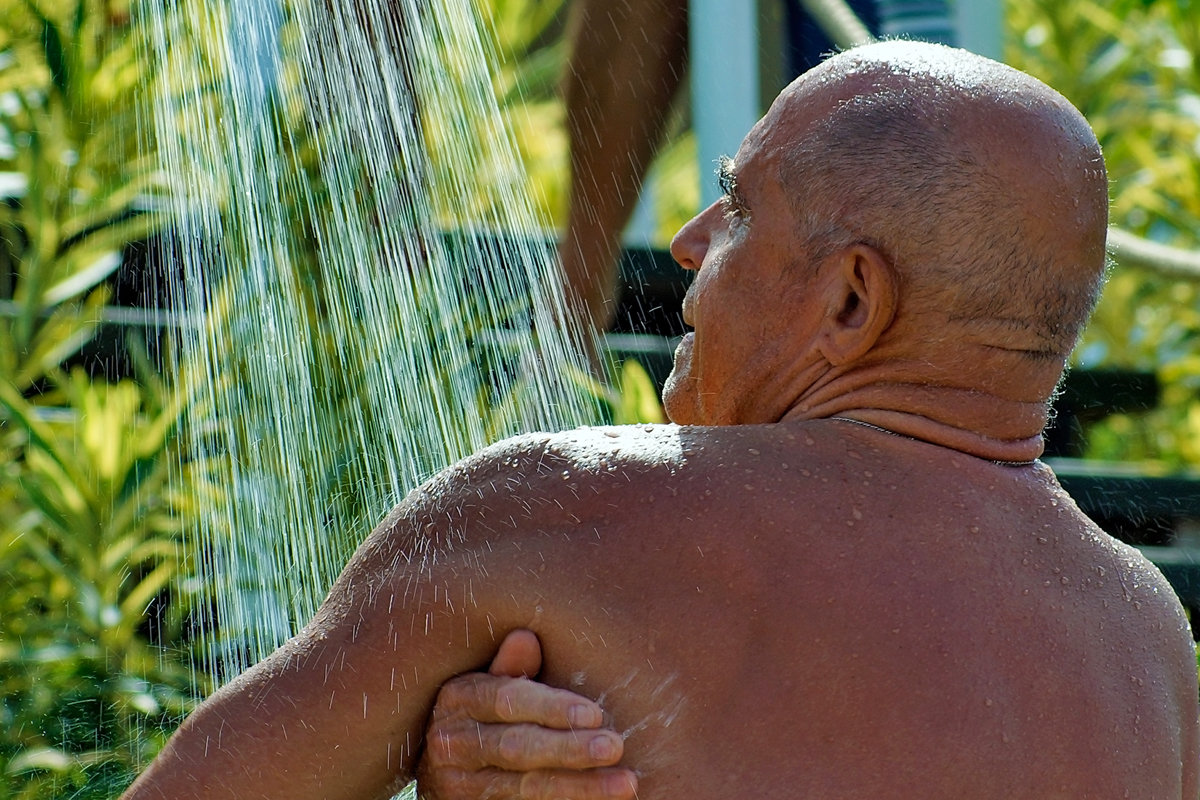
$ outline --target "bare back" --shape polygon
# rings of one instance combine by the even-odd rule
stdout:
[[[641,772],[641,797],[1195,797],[1197,756],[1196,677],[1187,622],[1167,583],[1136,552],[1104,535],[1078,511],[1045,467],[1008,468],[895,436],[828,421],[774,426],[593,431],[558,438],[538,456],[538,471],[551,479],[513,487],[513,517],[534,521],[539,534],[516,541],[511,564],[525,575],[523,590],[513,593],[510,576],[494,575],[503,597],[488,598],[488,582],[472,586],[480,606],[514,611],[508,625],[528,625],[543,638],[549,681],[600,698],[618,728],[627,731],[626,762]],[[582,565],[578,548],[556,545],[580,538],[594,543]],[[506,516],[490,503],[489,518]]]
[[[1009,468],[847,423],[819,421],[762,426],[595,429],[509,440],[447,471],[413,494],[365,541],[306,630],[202,704],[127,795],[131,798],[386,798],[413,775],[428,715],[443,681],[486,664],[507,631],[529,627],[543,640],[547,681],[597,698],[627,736],[624,763],[640,773],[640,798],[1085,798],[1194,799],[1197,794],[1197,683],[1190,637],[1181,607],[1160,575],[1134,552],[1102,534],[1078,512],[1044,467]]]

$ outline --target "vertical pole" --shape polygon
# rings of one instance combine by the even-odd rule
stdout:
[[[1004,27],[1003,0],[954,0],[954,13],[958,46],[994,60],[1003,60],[1003,43]]]
[[[647,248],[652,247],[655,243],[659,225],[657,212],[655,207],[657,191],[655,175],[651,171],[641,186],[637,203],[622,234],[622,242],[626,247]]]
[[[717,198],[719,191],[712,176],[716,159],[721,155],[735,153],[742,139],[760,116],[759,95],[757,0],[691,0],[689,16],[691,87],[693,127],[697,140],[701,177],[701,204],[706,207]]]

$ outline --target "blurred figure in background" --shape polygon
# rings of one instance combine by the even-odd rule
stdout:
[[[613,328],[619,297],[619,266],[623,232],[635,207],[645,176],[666,133],[671,109],[686,71],[688,59],[688,0],[573,0],[568,23],[571,53],[564,84],[572,172],[567,223],[558,249],[571,308],[580,324],[601,332]],[[855,0],[850,6],[874,36],[892,36],[953,44],[948,5],[944,0]],[[791,77],[806,72],[834,50],[833,43],[795,1],[785,4],[788,48],[786,61]]]

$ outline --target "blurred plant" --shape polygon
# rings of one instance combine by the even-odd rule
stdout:
[[[69,334],[83,297],[92,317],[107,297],[102,282],[120,266],[124,244],[144,239],[162,224],[161,216],[144,211],[139,202],[156,193],[160,179],[152,164],[136,152],[136,97],[147,75],[135,38],[109,26],[109,4],[92,1],[36,4],[33,0],[5,0],[0,5],[0,202],[0,296],[9,301],[2,310],[11,323],[4,326],[0,346],[7,372],[22,390],[28,388],[39,371],[58,363],[92,333],[86,327]]]
[[[644,367],[633,358],[624,360],[616,369],[616,378],[611,386],[598,382],[592,382],[593,391],[607,406],[609,413],[608,423],[617,425],[651,423],[663,423],[667,421],[661,403],[657,386]]]
[[[492,83],[506,127],[511,132],[532,195],[547,221],[556,222],[565,218],[569,175],[568,150],[563,107],[559,97],[559,86],[568,55],[564,30],[569,2],[565,0],[473,0],[494,49]]]
[[[186,600],[173,585],[183,570],[178,540],[189,497],[175,488],[175,431],[180,411],[153,378],[142,382],[94,383],[77,367],[69,375],[54,369],[48,377],[58,408],[32,404],[6,382],[0,384],[0,409],[9,474],[2,503],[5,522],[0,529],[0,566],[5,582],[0,620],[0,768],[10,797],[108,797],[125,786],[155,752],[194,702],[197,684],[187,651]]]
[[[1092,124],[1104,149],[1112,187],[1112,223],[1158,242],[1200,250],[1200,7],[1191,0],[1008,0],[1007,15],[1011,36],[1007,53],[1011,63],[1047,81],[1079,107]],[[1077,364],[1086,368],[1110,367],[1156,371],[1162,388],[1160,408],[1145,414],[1115,416],[1089,429],[1087,455],[1094,458],[1161,462],[1168,466],[1200,465],[1200,284],[1118,263],[1099,308],[1076,355]]]
[[[185,597],[176,584],[182,569],[177,543],[188,500],[176,487],[189,466],[179,466],[175,432],[183,407],[153,373],[142,344],[129,342],[139,379],[110,384],[68,364],[98,332],[110,293],[105,282],[121,264],[125,246],[154,234],[165,221],[144,202],[160,190],[153,163],[137,153],[135,109],[151,69],[125,25],[125,8],[117,2],[4,0],[0,4],[0,451],[0,732],[0,794],[12,798],[109,797],[125,785],[193,701],[195,684],[186,650]]]

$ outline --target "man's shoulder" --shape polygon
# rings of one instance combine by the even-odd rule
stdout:
[[[517,478],[526,482],[567,479],[598,480],[623,476],[637,476],[645,480],[668,479],[716,468],[730,472],[744,466],[751,469],[773,466],[796,454],[797,441],[807,439],[804,425],[683,426],[672,424],[640,424],[636,425],[583,427],[556,433],[526,434],[510,438],[486,448],[458,465],[450,471],[478,478],[500,476],[509,481]],[[822,447],[807,448],[806,457],[820,459]]]
[[[589,426],[553,433],[535,433],[518,435],[489,446],[451,468],[446,474],[480,478],[502,476],[535,482],[566,477],[599,477],[618,469],[645,471],[663,470],[669,473],[684,464],[705,441],[713,440],[715,429],[690,428],[669,424],[646,424],[618,426]]]
[[[582,427],[554,433],[538,432],[518,435],[496,442],[444,469],[410,493],[391,516],[414,513],[463,515],[467,511],[493,509],[497,504],[554,498],[561,494],[578,494],[578,487],[614,487],[674,474],[686,464],[688,450],[681,441],[681,431],[687,430],[674,425],[639,425],[631,426]]]
[[[834,459],[828,448],[808,437],[805,425],[774,425],[709,427],[666,425],[587,427],[553,433],[529,433],[502,440],[445,469],[408,495],[381,526],[394,532],[404,530],[444,531],[450,535],[499,535],[504,527],[517,537],[587,520],[598,525],[621,524],[630,518],[664,524],[683,507],[704,509],[706,516],[738,512],[757,498],[752,489],[786,490],[794,500],[818,490],[833,491],[838,485],[811,481],[793,485],[779,479],[792,473],[823,472],[817,465]]]

